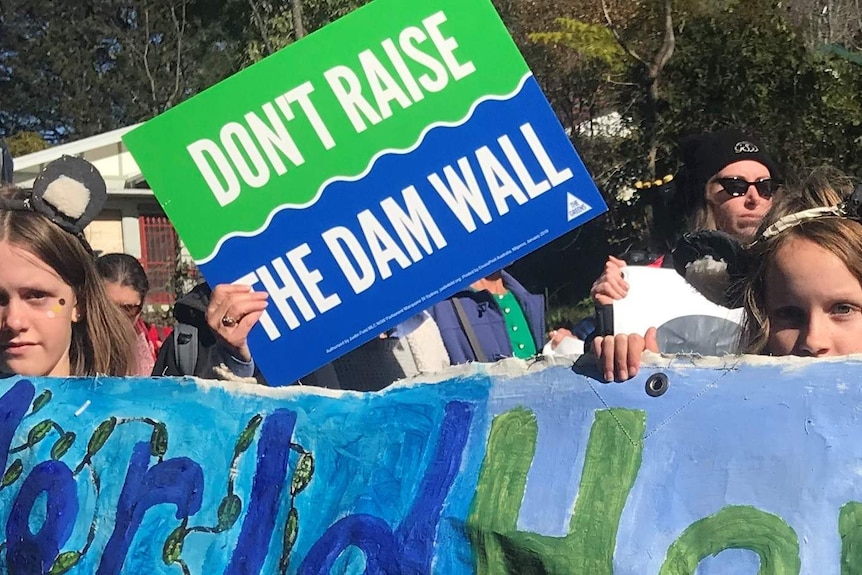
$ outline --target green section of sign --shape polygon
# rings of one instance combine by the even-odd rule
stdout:
[[[359,176],[378,152],[388,149],[405,149],[414,145],[425,128],[437,122],[461,122],[475,102],[488,95],[510,95],[529,71],[489,0],[378,0],[236,75],[127,134],[124,139],[150,185],[196,260],[208,258],[226,233],[258,231],[275,208],[286,204],[301,207],[314,201],[322,184],[334,176]]]

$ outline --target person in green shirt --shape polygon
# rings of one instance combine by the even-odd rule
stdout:
[[[507,357],[517,357],[525,359],[535,356],[542,348],[545,338],[544,298],[540,295],[530,293],[506,271],[498,271],[477,281],[448,299],[434,306],[428,311],[437,324],[452,365],[474,361],[491,362]]]

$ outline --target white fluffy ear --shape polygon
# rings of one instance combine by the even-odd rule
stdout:
[[[27,209],[31,209],[42,214],[66,231],[75,235],[80,234],[88,224],[98,216],[107,201],[106,183],[94,165],[81,158],[66,155],[47,164],[35,179]]]
[[[70,177],[63,175],[54,180],[47,186],[42,198],[59,212],[72,219],[78,219],[83,215],[90,201],[91,194],[89,189],[82,183]]]
[[[686,265],[684,279],[706,298],[717,305],[726,306],[726,293],[730,285],[730,278],[728,272],[728,264],[722,260],[716,260],[710,255],[706,255]]]

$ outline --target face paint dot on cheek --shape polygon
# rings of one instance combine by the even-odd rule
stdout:
[[[58,302],[47,312],[48,318],[54,318],[59,315],[62,311],[62,306],[64,306],[66,302],[64,298],[59,298]]]

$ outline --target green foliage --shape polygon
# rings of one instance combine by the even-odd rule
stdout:
[[[625,53],[614,38],[610,30],[605,26],[587,23],[571,18],[557,18],[555,22],[559,29],[553,31],[529,33],[528,38],[532,41],[556,46],[560,45],[574,51],[584,59],[584,64],[594,64],[605,68],[608,73],[620,73],[624,71],[625,65]]]
[[[569,323],[573,324],[593,315],[595,311],[594,303],[590,297],[585,297],[573,305],[557,304],[559,305],[550,305],[546,317],[546,326],[548,330],[552,330],[558,327],[563,326]]]
[[[9,136],[6,140],[9,151],[13,157],[17,157],[47,149],[49,145],[37,132],[29,131],[22,131]]]
[[[678,39],[677,52],[667,68],[663,125],[666,149],[672,150],[673,140],[678,135],[729,126],[738,126],[760,136],[784,165],[791,177],[804,174],[810,167],[825,163],[853,172],[859,171],[862,112],[857,96],[862,86],[862,68],[839,56],[807,49],[805,41],[785,19],[782,13],[766,6],[756,14],[728,11],[715,16],[691,19]],[[746,10],[754,10],[756,6],[746,5]]]
[[[245,58],[248,63],[255,63],[295,41],[293,20],[289,6],[285,4],[278,4],[264,15],[258,15],[261,29],[259,37],[251,37],[245,49]],[[258,9],[263,12],[263,6],[259,4]]]

